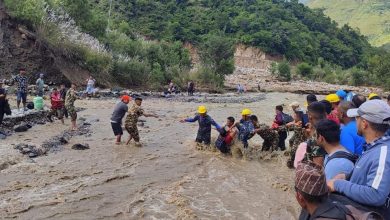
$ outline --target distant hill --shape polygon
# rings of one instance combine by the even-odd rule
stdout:
[[[303,0],[302,3],[306,2],[307,5],[312,8],[320,8],[324,9],[325,14],[329,16],[334,20],[340,24],[338,25],[348,24],[353,27],[359,29],[361,33],[367,36],[370,43],[375,46],[381,46],[387,43],[390,43],[390,0]]]

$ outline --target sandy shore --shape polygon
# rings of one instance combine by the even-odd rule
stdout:
[[[145,110],[160,115],[159,119],[147,118],[144,126],[140,128],[142,147],[120,145],[115,147],[109,119],[116,100],[78,100],[76,106],[88,109],[78,114],[93,122],[91,126],[92,134],[74,137],[58,151],[49,153],[45,156],[31,159],[19,153],[13,146],[20,143],[26,143],[38,145],[67,129],[70,122],[66,120],[66,125],[61,125],[58,120],[54,123],[35,126],[26,133],[15,134],[0,142],[0,218],[35,219],[224,219],[296,219],[299,211],[293,191],[293,171],[285,167],[286,158],[282,156],[272,159],[257,161],[246,161],[211,152],[196,151],[193,141],[196,135],[197,124],[178,124],[180,119],[194,114],[198,103],[172,101],[151,98],[144,101]],[[206,103],[213,118],[222,124],[229,115],[238,118],[242,108],[251,108],[261,121],[270,123],[273,118],[275,105],[297,100],[303,104],[304,96],[286,93],[267,93],[264,100],[252,103]],[[91,149],[82,151],[72,150],[71,146],[77,143],[88,143]],[[252,146],[261,146],[261,139],[257,137],[250,141]],[[214,138],[218,132],[213,131]]]

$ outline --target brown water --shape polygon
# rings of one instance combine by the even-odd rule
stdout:
[[[12,144],[24,143],[39,144],[53,136],[57,135],[69,126],[69,120],[63,126],[58,122],[34,127],[26,133],[12,136],[0,142],[0,218],[33,219],[211,219],[296,219],[299,211],[292,188],[294,172],[285,167],[285,157],[280,155],[276,158],[258,161],[247,161],[226,156],[213,152],[196,151],[193,141],[196,135],[197,124],[182,124],[178,122],[181,118],[194,115],[197,105],[193,103],[171,102],[161,99],[146,99],[143,104],[146,111],[158,114],[160,119],[146,118],[145,126],[140,128],[142,147],[115,145],[109,119],[116,100],[81,100],[75,105],[88,108],[79,114],[88,120],[99,118],[99,122],[92,123],[92,137],[77,136],[61,151],[31,160],[14,150]],[[249,106],[262,121],[269,123],[273,120],[274,105],[304,100],[303,96],[292,94],[273,93],[266,96],[266,100],[249,104],[207,104],[211,116],[221,124],[229,116],[239,117],[242,108]],[[72,150],[71,146],[76,143],[88,143],[91,149],[83,151]],[[252,145],[259,146],[262,140],[257,137],[251,140]],[[213,131],[213,136],[217,135],[217,131]]]

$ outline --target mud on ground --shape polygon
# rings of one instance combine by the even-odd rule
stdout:
[[[59,121],[35,126],[25,133],[15,134],[0,142],[0,218],[35,219],[261,219],[296,219],[299,211],[292,188],[294,172],[285,167],[286,158],[282,155],[266,157],[257,161],[248,161],[223,155],[217,152],[196,151],[194,141],[198,124],[182,124],[178,122],[182,118],[193,115],[199,103],[171,101],[164,99],[149,98],[144,100],[145,111],[158,114],[160,118],[145,118],[144,126],[140,128],[142,147],[119,145],[115,146],[109,118],[116,100],[78,100],[75,105],[87,109],[78,114],[91,122],[89,135],[74,135],[61,150],[48,153],[47,155],[31,159],[15,150],[14,146],[22,142],[39,146],[51,138],[61,134],[71,123],[67,120],[63,126]],[[234,116],[238,119],[241,109],[248,107],[264,122],[270,123],[273,119],[275,105],[299,101],[303,104],[304,96],[293,94],[270,93],[264,95],[264,99],[253,103],[206,103],[209,109],[209,113],[217,122],[222,124],[228,116]],[[74,144],[89,144],[90,149],[79,151],[71,148]],[[261,139],[256,136],[251,142],[251,146],[261,146]],[[217,136],[217,131],[212,132],[213,139]]]

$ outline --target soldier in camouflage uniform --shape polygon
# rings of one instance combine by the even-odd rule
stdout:
[[[307,139],[305,135],[305,125],[302,125],[304,116],[303,111],[299,109],[295,109],[294,114],[294,122],[292,122],[286,125],[286,127],[289,131],[293,131],[294,133],[292,137],[291,137],[289,141],[290,151],[290,157],[288,161],[287,160],[287,165],[289,168],[293,168],[293,167],[296,151],[300,143],[305,142]]]
[[[65,107],[67,111],[71,118],[71,130],[77,130],[76,119],[77,121],[77,113],[74,104],[75,101],[78,97],[76,93],[76,85],[74,84],[72,84],[70,89],[67,91],[65,99]]]
[[[289,168],[293,168],[294,161],[296,152],[300,143],[305,142],[307,139],[305,135],[305,131],[303,127],[298,125],[291,125],[293,126],[289,126],[289,130],[294,132],[293,137],[289,140],[290,152],[290,157],[288,161],[287,160],[287,165]]]
[[[128,132],[129,134],[129,138],[126,144],[128,145],[133,138],[137,146],[141,145],[140,144],[139,142],[140,140],[139,133],[137,125],[138,119],[140,116],[151,117],[156,117],[157,119],[157,116],[153,114],[146,114],[142,108],[141,109],[142,102],[142,98],[137,98],[135,99],[135,103],[133,105],[129,110],[128,114],[125,120],[125,128]]]
[[[322,103],[318,102],[313,102],[308,108],[308,112],[309,122],[307,130],[310,131],[308,135],[309,137],[306,143],[307,143],[306,153],[304,159],[304,160],[308,160],[312,161],[317,164],[323,166],[324,158],[325,154],[326,156],[326,151],[322,148],[316,143],[317,135],[314,126],[317,122],[321,120],[326,119],[326,114],[325,107]]]
[[[257,133],[263,140],[262,151],[268,151],[270,150],[271,152],[277,150],[279,141],[279,137],[278,132],[272,129],[267,125],[263,123],[259,124],[257,116],[253,115],[252,114],[251,119],[255,129],[253,134]]]

